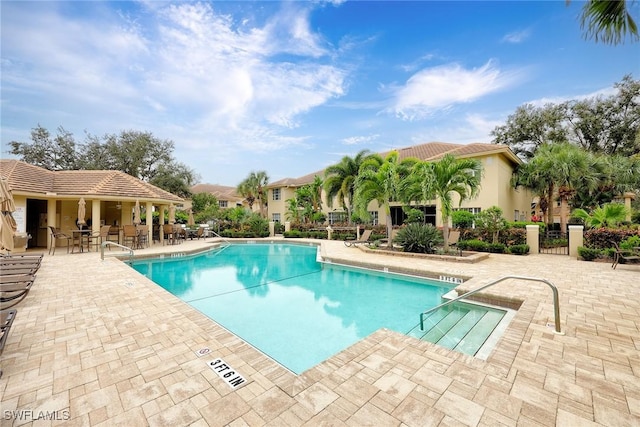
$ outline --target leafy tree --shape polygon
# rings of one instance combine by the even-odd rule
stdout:
[[[297,197],[293,197],[286,200],[287,210],[285,214],[287,219],[293,222],[298,223],[302,222],[302,213],[298,201]]]
[[[505,124],[498,126],[491,132],[494,143],[507,145],[520,157],[525,160],[534,156],[537,149],[545,144],[570,142],[594,153],[615,154],[630,156],[640,153],[640,81],[632,79],[631,75],[625,75],[622,80],[614,85],[617,90],[616,94],[606,97],[597,97],[576,101],[570,101],[559,104],[547,104],[542,107],[536,107],[530,104],[526,104],[517,108],[515,113],[509,116]]]
[[[588,227],[597,228],[609,227],[614,228],[618,226],[621,222],[625,221],[627,213],[627,209],[623,204],[617,203],[609,203],[595,209],[590,214],[585,210],[580,208],[576,209],[572,212],[572,216],[583,220]]]
[[[618,92],[615,96],[591,98],[568,103],[567,114],[567,120],[569,131],[573,137],[571,141],[593,153],[629,156],[640,153],[640,81],[632,79],[631,75],[625,75],[622,80],[614,85]]]
[[[452,224],[454,228],[468,229],[472,228],[475,218],[474,214],[466,210],[457,210],[452,212]]]
[[[458,159],[447,153],[440,160],[432,162],[420,162],[415,165],[412,173],[408,192],[414,200],[426,201],[438,198],[440,205],[440,210],[443,227],[444,249],[448,250],[449,219],[453,211],[453,194],[457,194],[460,202],[474,197],[479,193],[482,171],[482,163],[476,159]]]
[[[507,228],[507,222],[503,217],[503,212],[498,206],[493,206],[475,215],[475,221],[477,227],[484,230],[492,236],[492,243],[495,244],[499,242],[499,232]]]
[[[150,183],[174,194],[184,198],[189,198],[192,194],[190,189],[193,184],[195,184],[195,175],[192,170],[181,163],[174,163],[160,165],[155,172],[153,177],[150,181]]]
[[[57,130],[57,135],[53,138],[48,130],[39,125],[31,130],[31,143],[12,141],[8,144],[11,148],[9,152],[14,155],[20,156],[21,160],[34,165],[50,170],[68,170],[75,169],[77,165],[76,144],[72,134],[60,126]]]
[[[119,134],[107,134],[102,139],[87,133],[85,144],[76,143],[74,136],[60,126],[56,137],[52,139],[48,130],[39,125],[31,131],[31,143],[13,141],[9,144],[11,148],[10,153],[19,156],[24,161],[51,170],[73,170],[77,169],[94,170],[119,170],[142,180],[153,183],[161,188],[183,197],[189,194],[188,188],[198,179],[197,174],[185,165],[175,161],[172,155],[174,144],[171,140],[161,140],[155,137],[149,132],[131,131],[123,131]]]
[[[340,163],[328,167],[325,171],[325,176],[324,187],[326,194],[328,207],[333,207],[334,198],[338,199],[342,208],[347,212],[347,217],[350,224],[352,221],[352,217],[354,206],[355,183],[361,166],[365,159],[371,155],[368,150],[362,150],[353,158],[347,156],[343,157]]]
[[[412,168],[419,160],[410,158],[401,160],[397,151],[391,151],[384,160],[380,155],[375,154],[368,157],[362,164],[355,184],[354,203],[359,215],[365,218],[369,216],[367,209],[368,205],[371,201],[376,200],[379,206],[383,207],[386,218],[387,236],[391,236],[392,222],[390,207],[391,202],[403,200],[402,190],[404,186],[403,181],[409,177]],[[390,238],[387,246],[392,247],[393,243]]]
[[[623,42],[628,34],[633,42],[640,40],[637,26],[631,14],[628,5],[628,1],[620,0],[589,0],[583,7],[581,18],[581,28],[583,29],[585,38],[592,38],[597,42],[601,41],[606,44],[616,45]]]
[[[257,172],[253,171],[238,185],[237,189],[238,193],[244,197],[248,202],[250,209],[253,209],[253,205],[257,202],[259,206],[260,214],[265,216],[264,208],[266,207],[267,199],[267,192],[266,185],[268,185],[269,177],[265,171],[259,171]]]
[[[221,214],[218,199],[213,194],[205,192],[193,194],[191,197],[192,207],[194,214],[194,220],[198,223],[203,223],[215,219],[220,218]]]
[[[537,107],[531,104],[526,104],[517,108],[515,113],[509,116],[505,124],[495,128],[491,133],[494,138],[493,142],[497,144],[508,145],[516,155],[524,159],[531,158],[539,147],[548,142],[563,142],[568,140],[567,130],[563,124],[567,116],[567,103],[561,104],[546,104],[542,107]]]

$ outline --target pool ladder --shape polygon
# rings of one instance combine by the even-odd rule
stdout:
[[[453,299],[447,301],[420,314],[420,330],[424,331],[424,323],[425,315],[432,313],[441,308],[449,305],[457,301],[461,300],[508,279],[514,279],[540,282],[548,285],[552,289],[553,295],[555,326],[555,333],[564,335],[561,329],[560,322],[559,299],[557,287],[549,281],[545,279],[524,276],[510,275],[509,276],[505,276],[491,282],[481,287],[465,293]]]

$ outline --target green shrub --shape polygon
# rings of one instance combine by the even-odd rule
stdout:
[[[468,211],[464,210],[456,210],[458,211],[453,211],[451,216],[452,220],[452,224],[454,228],[469,229],[473,226],[474,218],[474,214]]]
[[[490,243],[492,244],[488,244],[487,248],[490,253],[505,253],[506,249],[506,245],[502,243]]]
[[[627,238],[620,242],[620,245],[619,245],[621,249],[626,249],[630,250],[637,247],[640,247],[640,235],[634,235]]]
[[[302,233],[298,230],[290,230],[292,231],[284,232],[283,235],[286,238],[300,238]]]
[[[597,258],[601,256],[603,253],[603,251],[599,249],[594,249],[581,246],[577,248],[578,252],[578,255],[585,261],[592,261]]]
[[[488,252],[488,244],[481,240],[473,239],[471,240],[463,240],[458,242],[457,246],[462,250],[466,250],[480,252]]]
[[[604,249],[613,247],[612,242],[621,242],[627,238],[635,235],[639,235],[639,230],[623,229],[599,228],[589,230],[584,233],[584,242],[586,247],[597,249]]]
[[[440,230],[430,224],[411,223],[400,229],[394,241],[396,243],[402,246],[405,252],[422,253],[432,253],[435,246],[442,244],[442,236]]]
[[[516,255],[525,255],[529,253],[530,249],[529,245],[525,244],[516,244],[518,245],[513,245],[508,247],[508,253]]]

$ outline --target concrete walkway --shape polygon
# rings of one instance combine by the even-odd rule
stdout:
[[[387,330],[378,331],[298,377],[110,255],[103,262],[97,252],[68,255],[59,249],[54,257],[46,254],[31,293],[17,306],[18,314],[2,356],[0,387],[3,426],[31,425],[108,426],[264,426],[362,426],[495,425],[517,426],[640,426],[640,265],[621,265],[613,271],[609,263],[584,262],[557,255],[510,256],[493,254],[481,263],[468,264],[373,254],[335,242],[322,241],[322,254],[334,262],[364,263],[390,268],[469,278],[462,287],[471,289],[508,274],[543,277],[559,287],[563,335],[554,334],[551,291],[544,284],[510,281],[499,284],[491,292],[494,296],[521,299],[523,304],[486,362]],[[213,243],[200,240],[136,251],[136,255],[183,253],[208,247]],[[246,379],[246,383],[233,390],[207,363],[219,357]],[[210,353],[199,358],[197,350],[208,348]]]

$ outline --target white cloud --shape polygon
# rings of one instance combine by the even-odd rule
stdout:
[[[127,128],[152,129],[157,135],[179,141],[181,145],[211,148],[237,146],[256,151],[271,150],[304,143],[304,138],[285,137],[280,133],[297,126],[300,115],[344,94],[348,71],[333,64],[336,55],[310,27],[308,4],[287,4],[263,24],[245,25],[235,22],[233,16],[217,13],[209,3],[177,3],[161,6],[156,2],[147,2],[141,10],[115,11],[99,6],[82,8],[84,13],[69,14],[66,8],[44,3],[35,14],[32,7],[21,7],[18,2],[11,5],[11,19],[3,19],[3,94],[27,94],[42,111],[32,115],[35,125],[43,116],[78,133],[85,129],[93,133],[114,132]],[[19,102],[9,99],[2,108],[19,110]],[[294,54],[296,63],[286,60]]]
[[[521,43],[530,37],[531,33],[530,29],[523,30],[512,32],[507,34],[502,38],[502,42],[517,44]]]
[[[617,94],[617,90],[613,86],[605,88],[589,93],[565,96],[546,97],[535,99],[525,103],[531,104],[537,107],[542,107],[548,104],[560,104],[564,102],[571,101],[577,101],[586,99],[590,99],[600,97],[609,97]]]
[[[522,77],[522,71],[501,71],[492,60],[479,68],[471,69],[465,69],[458,64],[450,64],[424,69],[411,76],[404,85],[393,89],[393,97],[392,104],[387,110],[406,120],[412,120],[425,118],[439,110],[446,110],[456,104],[472,102],[482,97],[516,84]]]
[[[361,136],[357,136],[349,137],[342,139],[342,142],[346,145],[356,145],[367,144],[376,141],[379,137],[378,133],[373,135]]]

